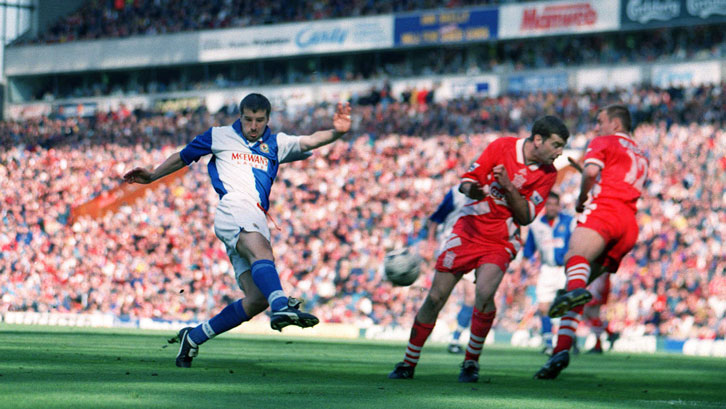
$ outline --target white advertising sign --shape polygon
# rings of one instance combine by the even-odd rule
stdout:
[[[720,64],[717,60],[707,62],[674,64],[658,65],[653,67],[652,76],[652,84],[660,87],[681,86],[687,86],[709,84],[718,84],[721,80],[721,73]]]
[[[205,62],[238,59],[252,59],[260,57],[273,57],[386,48],[393,47],[393,15],[287,24],[249,28],[208,31],[200,33],[199,44],[199,61]]]
[[[625,67],[621,68],[594,68],[577,70],[576,76],[577,90],[582,91],[587,89],[598,90],[606,88],[611,90],[617,88],[626,88],[638,85],[642,82],[641,68],[637,67]]]
[[[620,1],[614,0],[583,0],[583,1],[549,2],[528,3],[509,5],[505,5],[500,8],[500,17],[498,35],[500,39],[538,36],[573,33],[593,32],[615,30],[619,27]]]
[[[345,102],[354,95],[363,95],[371,91],[372,83],[363,81],[354,82],[328,83],[317,84],[275,86],[215,91],[208,92],[205,96],[205,101],[207,108],[214,113],[224,106],[231,104],[238,104],[243,97],[252,92],[260,92],[268,98],[273,106],[273,111],[283,110],[295,111],[297,107],[324,101],[333,102]]]
[[[433,92],[434,102],[439,102],[459,98],[463,98],[477,95],[482,96],[495,96],[499,95],[499,77],[495,75],[479,75],[475,76],[451,76],[429,77],[421,77],[398,80],[391,81],[391,92],[397,99],[404,91],[420,90],[424,90]]]
[[[52,109],[51,105],[47,103],[32,103],[28,104],[19,104],[15,105],[9,104],[7,110],[8,119],[15,120],[21,120],[45,116],[49,115],[51,113]]]
[[[499,93],[499,80],[497,76],[493,75],[478,75],[476,76],[450,77],[442,80],[440,89],[435,96],[437,100],[445,100],[473,96],[477,95],[482,96],[497,96]]]

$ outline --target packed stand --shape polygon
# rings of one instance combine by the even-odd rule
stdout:
[[[726,32],[718,25],[706,25],[630,32],[506,41],[489,42],[458,47],[437,47],[408,50],[403,49],[394,53],[366,54],[349,64],[343,62],[346,57],[327,56],[325,62],[306,64],[307,71],[299,64],[282,64],[278,61],[261,61],[242,70],[235,63],[221,64],[204,76],[200,76],[199,70],[181,71],[156,75],[156,79],[141,80],[145,75],[118,75],[112,78],[105,75],[90,75],[85,73],[76,80],[48,81],[46,87],[35,90],[31,99],[42,100],[103,96],[107,95],[122,96],[270,85],[371,80],[437,75],[474,75],[482,73],[506,73],[555,67],[568,68],[585,65],[615,65],[623,63],[680,62],[726,57]],[[343,68],[353,65],[353,70]]]
[[[591,128],[596,109],[614,101],[626,101],[641,123],[634,136],[651,157],[648,191],[641,203],[639,243],[613,279],[613,290],[607,312],[612,327],[618,330],[675,337],[725,338],[726,334],[726,252],[722,241],[726,234],[726,138],[724,113],[713,107],[725,106],[726,84],[690,90],[647,89],[572,95],[536,94],[423,105],[393,100],[354,108],[355,131],[349,139],[321,149],[312,159],[283,166],[271,196],[271,211],[282,227],[274,231],[272,240],[285,292],[307,300],[307,307],[324,321],[401,328],[410,324],[431,277],[431,263],[426,263],[423,276],[413,287],[394,288],[382,278],[381,263],[386,250],[414,243],[439,199],[491,140],[504,134],[526,135],[526,124],[545,113],[560,115],[579,133]],[[211,229],[216,198],[203,166],[196,165],[178,183],[149,190],[141,199],[99,219],[84,217],[70,221],[71,208],[119,185],[121,176],[131,165],[160,163],[167,155],[213,124],[229,124],[235,119],[225,111],[213,115],[202,110],[164,114],[137,110],[98,114],[91,119],[43,119],[1,124],[0,187],[4,193],[0,216],[0,311],[102,312],[122,317],[196,320],[213,314],[239,295],[223,248]],[[531,307],[526,288],[533,286],[537,270],[515,261],[498,294],[498,329],[515,331]],[[297,134],[324,127],[333,107],[323,104],[295,113],[273,113],[272,127]],[[559,186],[566,209],[571,209],[577,187],[576,177],[570,176]],[[581,149],[592,135],[583,133],[572,139],[572,147]],[[450,302],[443,314],[450,319],[456,313],[456,302]],[[707,115],[714,120],[711,124],[690,122]]]
[[[90,0],[78,10],[64,18],[32,41],[38,43],[60,43],[72,41],[127,37],[137,35],[152,35],[190,31],[254,26],[295,22],[407,12],[427,9],[450,8],[513,2],[505,0],[487,0],[483,1],[461,0],[438,1],[434,0],[408,0],[392,2],[385,0],[321,1],[313,0],[295,1],[291,7],[290,1],[276,0],[262,2],[246,0],[228,0],[213,2],[202,0]]]

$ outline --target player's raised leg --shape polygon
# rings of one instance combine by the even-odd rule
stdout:
[[[591,300],[592,296],[585,288],[589,282],[591,273],[590,262],[596,258],[605,248],[605,240],[595,231],[587,228],[579,227],[574,230],[570,243],[570,247],[566,256],[566,274],[567,278],[566,291],[557,295],[549,311],[551,317],[562,316],[557,336],[557,344],[553,351],[553,355],[547,362],[534,376],[538,379],[555,379],[561,371],[569,365],[569,350],[572,346],[585,304]],[[602,272],[598,268],[596,273]]]
[[[557,295],[549,310],[549,316],[555,318],[563,316],[566,312],[579,305],[583,305],[591,300],[592,296],[585,288],[590,281],[591,270],[590,263],[594,260],[605,250],[605,240],[594,230],[583,227],[579,227],[574,230],[570,243],[570,247],[565,257],[566,274],[567,278],[566,292]]]
[[[279,330],[289,325],[294,325],[305,328],[314,326],[319,322],[318,318],[311,314],[300,311],[299,308],[301,303],[297,300],[287,297],[282,288],[278,273],[274,264],[274,259],[270,243],[261,233],[253,231],[249,232],[242,231],[239,235],[236,248],[240,255],[246,258],[251,265],[251,276],[254,284],[266,299],[272,311],[271,322],[272,329]]]
[[[434,328],[438,315],[448,299],[454,287],[461,276],[445,272],[436,271],[434,277],[431,287],[427,296],[417,314],[412,328],[403,361],[398,363],[388,377],[391,379],[409,379],[413,378],[414,370],[419,360],[422,348]]]

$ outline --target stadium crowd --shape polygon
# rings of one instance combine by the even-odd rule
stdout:
[[[384,280],[380,266],[386,250],[416,243],[428,216],[444,193],[492,139],[507,134],[527,136],[526,125],[544,113],[562,116],[577,135],[569,147],[581,151],[590,137],[595,110],[614,101],[625,101],[640,123],[634,137],[652,158],[647,193],[641,203],[639,243],[613,278],[613,290],[607,312],[611,327],[619,331],[675,337],[726,338],[726,249],[722,240],[726,235],[726,114],[719,107],[726,106],[726,83],[715,86],[665,90],[650,88],[570,94],[542,94],[421,103],[384,94],[376,104],[354,105],[354,131],[350,138],[325,148],[311,159],[283,166],[271,196],[271,212],[280,225],[272,241],[286,293],[305,299],[307,308],[327,322],[398,327],[409,325],[430,281],[431,263],[426,263],[423,276],[412,287],[394,288]],[[0,188],[3,193],[0,209],[0,311],[102,312],[122,317],[194,320],[211,315],[239,295],[225,254],[211,227],[216,196],[209,184],[204,166],[196,165],[175,183],[148,190],[142,198],[100,218],[74,217],[73,208],[115,189],[130,164],[160,163],[167,155],[212,125],[232,123],[235,112],[208,113],[203,109],[168,113],[121,110],[85,118],[45,117],[0,125]],[[497,327],[512,332],[526,318],[537,273],[536,265],[515,261],[499,290]],[[321,103],[303,111],[273,111],[271,127],[300,134],[323,127],[334,106]],[[569,173],[558,187],[566,208],[572,210],[578,182],[576,174]],[[457,311],[453,301],[442,314],[450,319]]]
[[[153,35],[178,32],[264,25],[337,18],[376,15],[432,9],[453,8],[520,2],[528,0],[448,0],[444,1],[430,0],[406,0],[393,2],[385,0],[335,0],[331,1],[309,0],[295,1],[292,5],[289,1],[275,0],[262,2],[246,0],[228,0],[213,2],[202,0],[89,0],[78,10],[65,17],[35,38],[23,42],[54,43],[105,38],[117,38],[138,35]]]
[[[352,65],[344,63],[343,57],[331,57],[319,62],[310,59],[304,64],[281,65],[278,61],[253,65],[223,64],[208,70],[167,70],[156,75],[117,74],[112,76],[84,74],[73,80],[63,77],[58,81],[47,81],[45,87],[33,91],[31,99],[41,100],[113,95],[117,96],[245,87],[266,84],[278,84],[336,82],[358,80],[380,80],[418,76],[515,72],[524,70],[558,67],[564,68],[583,65],[662,62],[679,62],[726,57],[726,41],[725,32],[720,25],[704,25],[645,31],[622,32],[572,37],[549,37],[525,40],[488,42],[466,46],[465,50],[439,47],[423,48],[410,51],[402,50],[394,55],[380,55],[366,54]]]

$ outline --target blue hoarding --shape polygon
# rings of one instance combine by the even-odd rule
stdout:
[[[417,13],[412,15],[396,16],[394,26],[394,45],[399,46],[411,46],[469,42],[483,41],[496,38],[498,30],[498,8],[474,8],[472,9],[463,9]]]

